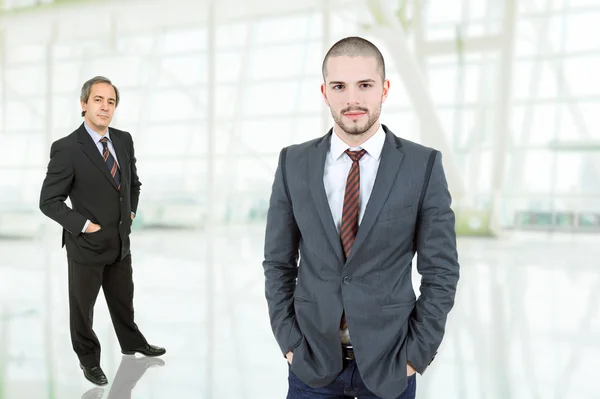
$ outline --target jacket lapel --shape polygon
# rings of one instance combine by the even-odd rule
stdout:
[[[309,185],[312,197],[315,203],[316,207],[327,237],[331,245],[334,252],[343,264],[344,257],[339,235],[338,235],[328,202],[326,195],[324,184],[324,174],[325,160],[329,149],[332,131],[332,128],[327,135],[309,152]]]
[[[108,168],[104,160],[94,142],[82,123],[78,131],[78,140],[81,146],[82,150],[90,160],[100,171],[109,181],[115,189],[117,189],[117,185]]]
[[[380,162],[373,188],[355,239],[350,256],[347,260],[346,264],[350,262],[363,244],[389,195],[390,192],[395,182],[404,154],[401,149],[402,145],[400,141],[384,124],[382,127],[386,134],[386,139],[382,150]]]
[[[128,165],[128,158],[127,153],[124,146],[124,142],[121,136],[116,133],[116,131],[112,130],[110,136],[111,140],[117,156],[117,161],[119,165],[119,170],[121,178],[121,189],[123,189],[123,182],[127,181],[128,176],[128,168],[124,166]]]

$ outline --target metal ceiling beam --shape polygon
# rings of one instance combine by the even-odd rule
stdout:
[[[405,85],[406,91],[412,103],[414,111],[419,118],[421,141],[424,145],[436,148],[443,154],[443,162],[449,188],[455,203],[459,203],[465,197],[466,191],[463,178],[459,169],[455,155],[447,138],[434,103],[415,58],[410,50],[404,33],[404,29],[400,23],[384,6],[381,0],[367,0],[367,7],[378,22],[370,31],[375,34],[392,50],[391,55]]]
[[[460,51],[463,53],[474,52],[478,53],[491,52],[497,53],[502,46],[503,42],[503,39],[501,35],[489,35],[485,36],[462,38],[460,44]],[[459,43],[455,40],[429,40],[423,42],[423,48],[421,51],[427,55],[440,55],[449,54],[456,55],[459,49]]]
[[[47,9],[66,4],[79,3],[86,3],[95,1],[100,2],[99,0],[55,0],[51,3],[33,4],[26,4],[22,6],[18,6],[10,8],[5,8],[4,4],[4,0],[0,0],[0,15],[23,13],[35,11],[41,9]]]

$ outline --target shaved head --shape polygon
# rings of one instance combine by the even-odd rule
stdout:
[[[332,57],[342,56],[355,57],[375,57],[377,64],[377,68],[382,78],[382,82],[385,81],[385,65],[383,57],[380,51],[374,44],[367,40],[360,37],[347,37],[336,42],[327,53],[322,64],[322,73],[324,82],[326,82],[327,72],[327,61]]]

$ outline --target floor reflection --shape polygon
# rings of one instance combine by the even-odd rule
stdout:
[[[287,388],[287,367],[272,337],[264,297],[264,277],[262,273],[262,227],[225,228],[212,234],[186,231],[136,231],[133,236],[136,322],[149,341],[167,349],[167,354],[160,358],[121,356],[102,293],[98,298],[93,325],[102,345],[102,365],[110,384],[98,389],[84,379],[70,345],[67,306],[67,264],[55,234],[36,241],[0,241],[0,399],[52,399],[92,398],[127,399],[217,398],[284,399]],[[424,376],[419,376],[418,391],[419,399],[539,399],[591,399],[600,397],[596,379],[600,364],[600,248],[597,235],[510,234],[500,240],[460,238],[461,277],[456,302],[448,321],[446,336],[438,355]],[[414,282],[417,287],[420,280],[415,272]]]
[[[131,399],[133,390],[138,382],[144,375],[149,367],[161,367],[166,364],[162,359],[158,358],[139,357],[123,355],[118,369],[108,393],[107,399]],[[104,388],[92,388],[84,393],[80,399],[100,399],[104,397]]]

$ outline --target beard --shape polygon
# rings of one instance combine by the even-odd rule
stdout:
[[[349,107],[344,109],[338,114],[331,110],[332,117],[337,125],[348,135],[361,135],[365,133],[376,123],[380,116],[382,107],[382,103],[371,113],[368,109],[359,107]],[[367,119],[362,125],[360,121],[350,121],[346,124],[343,119],[343,114],[350,111],[358,111],[365,112]]]

